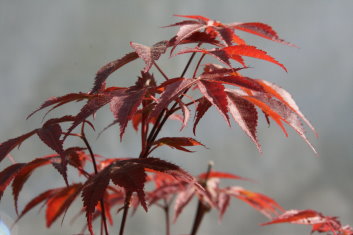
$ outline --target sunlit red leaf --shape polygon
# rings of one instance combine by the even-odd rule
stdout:
[[[155,145],[159,146],[166,145],[173,148],[187,152],[193,152],[183,147],[184,146],[197,146],[199,145],[204,146],[203,144],[199,142],[192,138],[180,137],[163,137],[154,142],[154,146]]]
[[[245,180],[249,181],[249,179],[236,175],[231,173],[215,171],[212,171],[204,173],[198,175],[197,178],[202,179],[217,178],[229,179],[240,180]]]
[[[50,227],[55,220],[70,207],[71,204],[77,196],[81,191],[82,187],[82,184],[74,184],[63,188],[54,194],[47,202],[46,215],[46,223],[47,227]]]
[[[285,104],[297,114],[310,128],[317,136],[315,129],[312,125],[306,118],[299,109],[292,97],[287,91],[277,85],[264,80],[257,80],[261,85],[266,93],[270,94],[281,101],[281,102]]]
[[[26,163],[16,163],[14,164],[9,166],[2,171],[0,173],[0,201],[2,197],[2,196],[4,192],[7,187],[11,182],[20,170],[25,164]]]
[[[44,192],[35,197],[27,203],[21,213],[16,220],[17,221],[21,219],[24,215],[36,206],[46,200],[47,200],[58,192],[60,191],[60,187],[59,189],[51,189]]]
[[[312,233],[315,232],[326,233],[336,235],[353,235],[353,228],[348,225],[342,226],[339,220],[335,217],[326,216],[319,212],[312,210],[289,210],[284,212],[284,213],[273,219],[269,222],[261,224],[263,225],[267,225],[281,223],[288,223],[308,225],[312,225]]]
[[[26,164],[23,164],[23,166],[17,173],[14,179],[12,184],[13,194],[15,204],[15,208],[17,214],[18,212],[18,207],[17,205],[19,194],[23,186],[27,181],[33,171],[39,167],[49,164],[51,162],[49,157],[47,158],[39,158],[32,161]],[[51,155],[54,156],[58,156],[56,155]]]
[[[240,187],[232,186],[234,187],[228,187],[223,190],[223,191],[229,195],[237,198],[245,202],[259,211],[267,217],[272,219],[273,215],[278,215],[278,211],[283,211],[283,209],[279,204],[269,197],[262,194],[250,191]]]
[[[268,61],[272,63],[276,64],[286,71],[287,71],[283,64],[280,63],[272,57],[267,54],[266,52],[256,48],[256,47],[248,45],[234,45],[236,46],[231,46],[223,48],[222,47],[223,52],[224,50],[228,56],[233,59],[236,60],[238,59],[238,56],[245,56],[259,59]]]
[[[287,42],[280,38],[279,37],[276,31],[274,31],[272,27],[266,24],[259,22],[247,22],[245,23],[236,23],[228,24],[228,26],[234,28],[232,29],[240,30],[271,40],[277,42],[285,44],[290,46],[294,46],[296,45]]]

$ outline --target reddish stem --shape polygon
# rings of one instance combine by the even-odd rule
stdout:
[[[94,169],[94,173],[97,174],[98,174],[98,171],[96,162],[93,151],[85,135],[84,130],[84,123],[82,124],[81,133],[81,138],[85,144],[90,154],[92,161]],[[109,233],[107,225],[107,221],[105,213],[105,209],[103,197],[100,199],[100,203],[102,211],[101,215],[102,219],[102,222],[104,226],[105,234],[108,235],[109,235]]]
[[[126,192],[124,205],[123,216],[121,221],[120,232],[119,230],[119,235],[123,235],[124,234],[124,230],[127,218],[127,216],[130,204],[131,194],[132,196],[131,192]]]
[[[199,227],[200,227],[201,223],[206,212],[208,212],[210,208],[209,207],[209,206],[204,204],[201,200],[199,200],[195,216],[194,221],[190,235],[196,235],[197,232]],[[211,171],[212,169],[213,164],[211,161],[208,165],[208,167],[206,176],[205,180],[200,184],[205,188],[206,188],[208,179]]]

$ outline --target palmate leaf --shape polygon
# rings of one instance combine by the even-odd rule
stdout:
[[[121,160],[117,160],[112,162],[97,174],[88,179],[83,187],[82,196],[86,213],[88,227],[91,234],[94,234],[92,226],[93,213],[98,202],[103,196],[109,184],[110,180],[115,184],[125,189],[126,194],[131,196],[131,193],[136,192],[139,200],[144,209],[147,210],[147,206],[145,197],[144,186],[146,179],[146,171],[161,172],[170,175],[180,182],[187,182],[196,185],[201,191],[202,188],[191,175],[176,165],[157,158],[131,158],[133,159]]]
[[[284,212],[284,213],[273,219],[269,222],[261,224],[264,225],[268,225],[280,223],[288,223],[308,225],[312,225],[312,233],[315,232],[326,233],[334,235],[353,235],[353,228],[348,225],[342,226],[339,220],[335,217],[324,216],[322,213],[312,210],[289,210]]]

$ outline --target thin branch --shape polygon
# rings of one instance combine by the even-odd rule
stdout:
[[[210,206],[206,205],[199,199],[197,209],[195,216],[194,221],[190,235],[196,235],[196,234],[206,212],[208,212],[210,208],[208,207]],[[211,170],[212,170],[213,162],[209,162],[206,176],[205,180],[200,184],[204,187],[208,186],[207,185],[207,183]]]
[[[132,196],[131,192],[127,192],[125,196],[124,208],[123,215],[121,222],[120,228],[119,235],[123,235],[124,234],[124,230],[127,218],[127,216],[130,204],[131,194]]]
[[[81,129],[81,138],[85,144],[90,154],[92,161],[94,169],[95,174],[98,174],[97,164],[95,158],[93,151],[85,135],[84,130],[84,124],[83,122]],[[101,215],[103,224],[104,226],[105,234],[108,235],[109,235],[109,233],[107,225],[107,219],[106,219],[104,201],[103,196],[100,200],[100,203],[102,211]]]
[[[164,204],[165,204],[163,208],[165,215],[166,231],[166,235],[170,235],[171,234],[170,231],[170,213],[169,215],[170,204],[166,201],[168,200],[164,199]]]
[[[156,67],[161,74],[165,79],[165,80],[169,80],[168,76],[165,74],[163,70],[159,67],[155,61],[153,61],[154,66]]]

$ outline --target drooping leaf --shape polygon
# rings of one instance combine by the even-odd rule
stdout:
[[[21,213],[16,220],[16,222],[20,220],[24,215],[36,206],[46,200],[47,200],[54,195],[59,191],[61,190],[59,189],[50,189],[40,194],[28,202],[25,206]]]
[[[204,74],[199,77],[203,80],[225,84],[236,86],[243,89],[243,88],[248,89],[255,91],[262,91],[264,90],[262,86],[257,82],[257,80],[247,77],[239,75],[234,75],[228,74],[230,75],[220,74],[222,75],[214,74]]]
[[[229,179],[238,180],[243,180],[250,181],[250,179],[245,178],[231,173],[215,171],[209,171],[211,172],[206,172],[198,175],[197,178],[202,179],[217,178]]]
[[[124,132],[129,120],[131,120],[133,116],[136,112],[138,107],[141,103],[146,91],[145,89],[137,90],[131,90],[129,89],[124,91],[121,95],[113,97],[110,103],[110,108],[113,113],[116,120],[111,124],[107,127],[109,127],[115,124],[115,123],[119,123],[120,127],[120,138],[122,139]]]
[[[261,147],[258,140],[256,132],[257,130],[257,123],[258,117],[256,109],[254,105],[250,102],[245,99],[241,98],[242,97],[237,95],[233,92],[227,92],[228,102],[228,108],[234,119],[242,129],[251,139],[256,145],[259,151],[261,152]]]
[[[206,81],[200,80],[197,84],[200,91],[209,102],[217,108],[221,115],[225,118],[226,122],[230,125],[228,114],[228,104],[227,95],[222,84]]]
[[[106,167],[96,175],[92,176],[83,186],[82,193],[82,198],[85,210],[86,211],[87,223],[88,228],[91,234],[92,235],[94,234],[92,225],[92,221],[93,217],[92,216],[95,210],[97,204],[100,199],[102,199],[110,180],[110,168]]]
[[[272,95],[283,103],[285,104],[297,114],[310,128],[315,134],[317,137],[318,135],[313,126],[306,118],[299,109],[299,108],[294,100],[290,94],[284,89],[280,87],[273,83],[263,80],[257,80],[261,85],[266,93]]]
[[[204,97],[202,97],[199,102],[196,109],[194,121],[193,132],[195,136],[196,132],[196,128],[199,122],[204,115],[207,111],[212,105],[210,101],[208,101],[208,99]]]
[[[56,155],[52,155],[45,158],[38,158],[28,163],[24,164],[22,168],[18,171],[13,181],[12,186],[14,200],[16,213],[18,214],[18,207],[17,205],[19,194],[23,186],[27,181],[33,171],[39,167],[45,165],[50,164],[50,157],[54,156],[58,156]]]
[[[184,208],[188,205],[195,194],[195,190],[192,186],[188,186],[187,188],[179,193],[178,194],[175,200],[174,211],[174,223],[178,218],[179,216],[182,212]]]
[[[255,46],[245,45],[234,45],[236,46],[231,46],[223,48],[221,49],[231,58],[235,60],[237,60],[238,56],[245,56],[259,59],[268,61],[269,62],[273,63],[279,66],[287,72],[287,70],[284,65],[280,63],[272,57],[267,54],[266,52],[256,48]]]
[[[69,129],[68,129],[66,134],[64,138],[65,139],[72,131],[74,129],[80,124],[85,121],[88,117],[94,114],[101,108],[105,105],[109,103],[114,96],[118,96],[122,94],[127,88],[120,88],[115,90],[102,92],[97,94],[92,98],[81,108],[80,112],[76,115],[75,120]]]
[[[245,202],[259,211],[267,217],[272,219],[273,215],[278,215],[278,211],[283,211],[283,209],[277,202],[265,195],[247,190],[241,187],[233,186],[232,187],[228,187],[223,190],[223,191],[229,195],[237,198]]]
[[[245,23],[235,23],[229,24],[227,25],[236,30],[241,30],[267,39],[287,45],[292,46],[296,46],[280,38],[279,37],[276,31],[270,26],[266,24],[259,22],[247,22]]]
[[[15,138],[11,139],[8,140],[0,144],[0,162],[16,147],[21,145],[21,143],[36,133],[36,129],[32,131]]]
[[[301,121],[298,115],[290,108],[285,104],[278,100],[271,99],[262,94],[258,94],[255,98],[244,97],[248,100],[258,106],[268,115],[272,118],[280,125],[287,137],[288,135],[281,121],[282,120],[294,129],[304,140],[313,151],[316,154],[318,154],[316,150],[307,138]]]
[[[26,163],[16,163],[14,164],[9,166],[2,171],[0,173],[0,201],[1,199],[3,194],[8,185],[9,185],[16,175],[25,164]]]
[[[204,146],[203,144],[199,142],[192,138],[180,137],[163,137],[154,142],[153,144],[159,146],[166,145],[172,148],[175,148],[182,151],[189,152],[193,152],[183,147],[184,146],[197,146],[199,145]]]
[[[45,108],[53,105],[56,104],[55,108],[56,107],[58,107],[67,103],[74,101],[80,101],[85,99],[89,99],[91,96],[90,94],[86,93],[78,92],[80,93],[73,93],[67,94],[63,96],[57,97],[52,97],[50,98],[46,101],[38,108],[32,112],[32,113],[27,116],[27,120],[29,118],[37,112]]]
[[[183,114],[182,127],[181,126],[180,131],[186,127],[189,119],[190,117],[190,111],[188,107],[180,100],[179,99],[178,103],[181,109]]]
[[[144,69],[144,72],[148,72],[152,66],[154,62],[154,61],[158,60],[160,56],[166,52],[168,41],[162,41],[155,44],[151,47],[146,46],[141,44],[131,42],[130,44],[131,46],[135,51],[141,59],[143,59],[146,65]]]
[[[273,119],[280,127],[286,136],[288,136],[288,134],[282,122],[283,119],[280,114],[279,114],[275,111],[269,106],[267,104],[260,100],[255,98],[256,97],[251,97],[243,96],[243,98],[247,100],[261,109],[265,114]]]
[[[242,65],[242,66],[247,67],[242,56],[245,56],[263,60],[273,63],[279,66],[287,72],[287,70],[284,65],[280,63],[272,57],[268,55],[265,51],[259,49],[254,46],[246,45],[234,45],[236,46],[231,46],[220,48],[216,48],[209,50],[203,49],[198,47],[185,49],[178,52],[177,55],[181,54],[199,52],[204,54],[208,54],[214,57],[227,66],[232,67],[230,63],[229,59],[233,59]]]
[[[111,74],[118,69],[127,64],[138,58],[138,54],[135,52],[130,52],[121,58],[108,63],[99,69],[96,75],[94,85],[90,92],[90,94],[92,94],[96,93],[101,90],[104,86],[106,80],[110,74]]]
[[[319,212],[312,210],[289,210],[284,212],[284,213],[273,219],[269,222],[261,224],[263,225],[267,225],[281,223],[288,223],[308,225],[312,225],[312,233],[315,232],[326,233],[334,235],[353,235],[353,228],[348,225],[342,226],[339,220],[335,217],[326,216]]]
[[[82,187],[82,184],[73,184],[68,187],[64,187],[49,199],[46,204],[47,205],[46,212],[46,223],[47,227],[50,227],[55,220],[69,208],[71,204],[77,196],[81,191]]]

